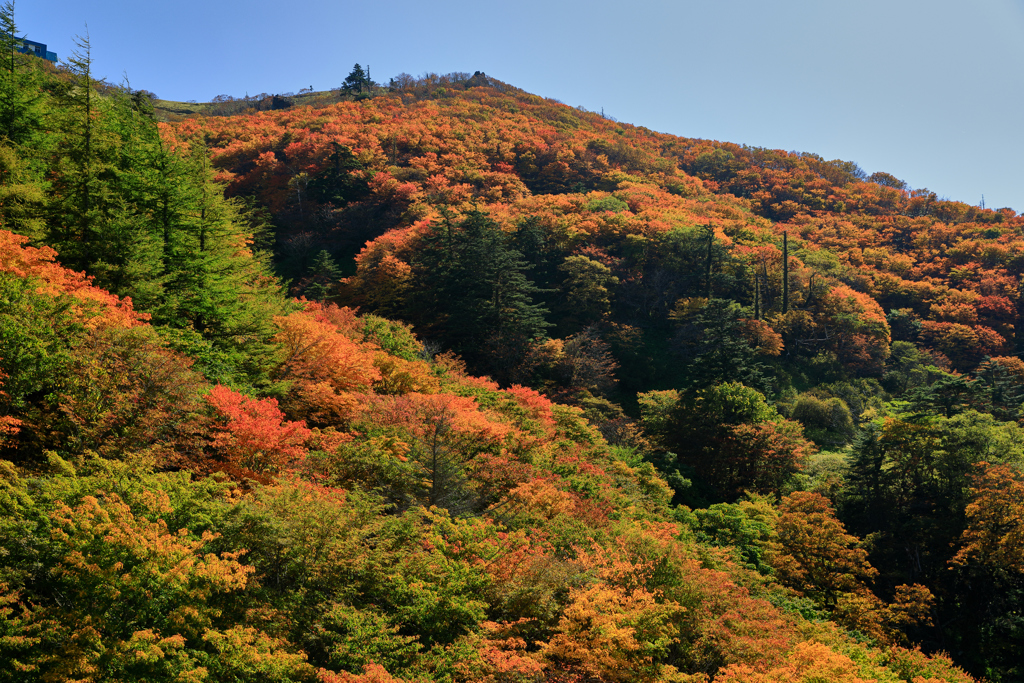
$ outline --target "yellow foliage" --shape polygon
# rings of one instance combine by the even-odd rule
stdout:
[[[569,602],[561,617],[554,637],[542,649],[545,657],[577,664],[608,681],[654,681],[659,676],[662,668],[654,664],[654,657],[664,652],[677,638],[672,618],[680,611],[679,605],[669,601],[659,602],[654,594],[640,587],[630,589],[604,584],[570,590]]]
[[[715,683],[824,683],[869,683],[869,679],[861,678],[859,668],[849,657],[833,652],[825,644],[804,642],[798,644],[789,655],[785,664],[761,672],[754,667],[743,664],[733,664],[722,669],[715,677]]]

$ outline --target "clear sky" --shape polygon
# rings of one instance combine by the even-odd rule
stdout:
[[[88,25],[96,74],[156,92],[163,99],[207,101],[218,94],[242,95],[338,87],[355,62],[370,66],[373,79],[382,82],[400,73],[482,71],[525,90],[663,132],[772,148],[805,151],[856,162],[867,172],[885,171],[947,199],[1024,210],[1024,0],[631,0],[522,0],[502,3],[461,0],[310,0],[291,3],[265,0],[177,0],[173,2],[110,0],[17,0],[16,17],[20,30],[65,58]]]

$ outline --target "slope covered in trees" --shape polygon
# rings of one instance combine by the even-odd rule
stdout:
[[[1014,356],[1021,218],[935,200],[878,174],[868,183],[852,164],[660,135],[529,95],[480,74],[361,84],[339,104],[156,124],[143,94],[93,81],[85,42],[74,60],[57,71],[18,55],[0,74],[0,485],[0,680],[387,681],[967,681],[1018,677],[1021,489],[1020,363]]]

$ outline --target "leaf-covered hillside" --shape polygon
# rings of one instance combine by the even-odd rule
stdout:
[[[872,581],[886,600],[895,599],[898,585],[920,582],[935,592],[937,625],[914,636],[961,655],[980,674],[1016,670],[998,651],[1021,634],[1007,619],[1017,600],[1001,596],[1020,579],[987,573],[976,616],[963,619],[966,573],[953,560],[969,527],[969,503],[984,487],[977,462],[1020,462],[1018,434],[1024,367],[1017,358],[1023,220],[1011,209],[984,210],[909,188],[887,172],[868,175],[851,162],[659,134],[527,94],[481,74],[405,79],[327,105],[186,121],[164,127],[169,140],[204,139],[228,193],[260,203],[274,224],[277,271],[292,280],[291,291],[407,321],[432,349],[452,350],[503,385],[522,384],[580,408],[610,442],[645,453],[674,487],[674,502],[701,508],[749,492],[780,495],[795,487],[827,494],[850,529],[873,539],[869,555],[881,573]],[[757,391],[753,396],[724,389],[732,382]]]
[[[419,681],[706,681],[969,681],[1019,678],[1021,555],[1021,366],[1014,356],[1019,218],[958,207],[859,179],[850,164],[661,136],[523,93],[483,76],[395,80],[389,90],[353,73],[335,104],[157,124],[148,94],[95,81],[87,42],[59,69],[18,54],[0,68],[0,681]],[[0,16],[15,36],[12,4]]]
[[[306,107],[236,117],[186,120],[169,130],[175,140],[203,137],[230,193],[255,197],[274,214],[284,271],[296,277],[315,277],[314,259],[323,247],[339,258],[365,238],[375,238],[363,251],[345,297],[376,309],[415,318],[402,291],[414,281],[417,243],[444,212],[482,211],[506,233],[519,232],[516,247],[532,268],[528,276],[540,287],[557,289],[542,296],[560,333],[574,332],[610,313],[613,320],[642,328],[665,323],[681,296],[709,295],[738,301],[781,332],[795,328],[802,352],[836,351],[845,364],[884,362],[885,349],[864,349],[867,339],[822,329],[830,316],[821,303],[831,296],[856,300],[835,290],[844,285],[875,300],[897,324],[896,339],[922,342],[958,370],[971,370],[984,356],[1014,353],[1021,219],[1011,210],[991,211],[938,199],[926,190],[909,190],[886,172],[867,177],[855,164],[799,154],[674,137],[619,123],[511,89],[480,75],[460,84],[433,88],[429,82],[319,109]],[[812,314],[806,321],[783,318],[782,235],[789,233],[789,308]]]
[[[169,350],[129,305],[54,264],[52,252],[24,246],[24,239],[3,231],[3,345],[5,404],[0,536],[0,629],[4,680],[207,680],[211,681],[578,680],[740,681],[752,675],[904,680],[925,674],[946,681],[970,681],[947,660],[897,646],[899,626],[921,609],[915,597],[885,607],[851,575],[837,573],[836,595],[861,595],[853,610],[874,641],[858,640],[823,618],[815,607],[754,571],[769,555],[790,571],[800,571],[782,530],[834,518],[822,496],[792,497],[779,513],[763,498],[698,514],[667,505],[672,491],[632,449],[610,447],[574,408],[553,404],[533,390],[470,377],[454,357],[420,360],[420,345],[404,326],[313,302],[274,321],[281,352],[276,373],[291,385],[281,401],[244,395],[195,374],[188,358]],[[734,556],[706,534],[726,532],[735,523],[743,530],[746,556]],[[851,541],[841,532],[828,540],[842,557]]]

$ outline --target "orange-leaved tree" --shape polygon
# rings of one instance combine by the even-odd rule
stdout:
[[[869,564],[866,551],[859,547],[859,540],[846,532],[845,526],[836,516],[828,499],[818,493],[798,491],[783,498],[778,506],[780,514],[776,526],[778,536],[770,560],[780,580],[785,584],[813,598],[828,609],[834,609],[843,594],[868,592],[867,583],[874,580],[878,572]]]
[[[382,379],[381,372],[374,366],[375,356],[374,349],[351,338],[339,324],[348,319],[338,307],[322,307],[318,304],[308,304],[305,310],[274,319],[280,331],[274,339],[284,346],[285,359],[279,370],[279,378],[294,382],[294,386],[285,401],[285,407],[293,417],[305,419],[312,424],[327,426],[346,424],[359,404],[365,401],[359,396],[369,392],[372,384]]]
[[[212,469],[218,469],[238,475],[273,475],[300,464],[306,453],[305,443],[312,434],[303,422],[288,421],[280,410],[275,399],[254,399],[217,384],[205,398],[220,417],[213,430],[212,444],[221,461],[210,465]]]
[[[1024,478],[1019,471],[1007,464],[991,464],[978,462],[979,470],[972,488],[973,500],[966,508],[967,526],[960,539],[961,547],[950,563],[962,566],[977,562],[989,569],[1020,574],[1024,573]]]

